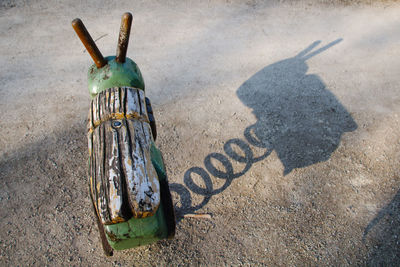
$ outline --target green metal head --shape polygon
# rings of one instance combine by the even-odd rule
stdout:
[[[88,84],[89,92],[92,98],[93,98],[99,93],[109,88],[116,87],[121,87],[126,86],[138,88],[144,90],[145,88],[144,81],[141,73],[139,68],[135,62],[128,58],[122,63],[117,62],[115,56],[110,56],[105,58],[107,64],[101,68],[99,68],[94,64],[89,68],[88,75]]]
[[[136,63],[130,59],[126,58],[126,54],[129,41],[130,31],[132,20],[132,16],[129,12],[123,15],[117,48],[116,56],[111,56],[104,58],[80,19],[75,19],[72,23],[72,25],[90,55],[96,63],[90,67],[88,73],[88,86],[90,95],[93,98],[99,93],[109,88],[128,86],[138,88],[144,90],[145,88],[143,79],[140,71]]]

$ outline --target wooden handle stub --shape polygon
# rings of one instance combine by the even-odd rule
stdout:
[[[128,45],[129,42],[130,32],[132,21],[132,14],[128,12],[125,12],[122,17],[121,24],[118,41],[116,55],[116,61],[120,63],[124,63],[125,62]]]
[[[72,21],[72,26],[80,39],[95,63],[98,68],[101,68],[107,64],[107,61],[106,61],[96,45],[86,28],[83,23],[79,18],[77,18]]]

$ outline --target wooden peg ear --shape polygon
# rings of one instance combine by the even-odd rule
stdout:
[[[107,64],[107,62],[102,55],[83,23],[79,18],[77,18],[72,21],[72,26],[80,39],[97,66],[97,68],[101,68]]]
[[[122,17],[121,24],[118,41],[116,55],[116,61],[120,63],[124,63],[125,62],[128,45],[129,42],[130,32],[132,21],[132,14],[128,12],[125,12]]]

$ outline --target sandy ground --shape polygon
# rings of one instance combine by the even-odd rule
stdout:
[[[372,2],[351,4],[347,1],[280,2],[234,1],[205,2],[155,1],[93,1],[85,4],[80,1],[59,1],[49,4],[45,1],[1,1],[0,17],[0,266],[30,265],[69,266],[224,265],[400,265],[400,259],[400,59],[400,4],[392,2]],[[71,19],[81,17],[104,55],[114,55],[121,14],[126,11],[133,12],[134,21],[128,56],[137,61],[145,78],[147,95],[152,101],[158,127],[158,144],[165,158],[178,218],[176,239],[116,253],[111,259],[103,256],[88,194],[86,173],[87,163],[85,124],[90,99],[87,90],[86,70],[93,63],[70,26]],[[184,213],[211,213],[212,219],[183,219]]]

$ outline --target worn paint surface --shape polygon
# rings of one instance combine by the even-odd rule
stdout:
[[[91,191],[99,217],[104,224],[112,224],[127,221],[131,218],[145,218],[155,214],[160,203],[160,186],[157,173],[151,161],[151,147],[153,143],[153,139],[147,113],[144,91],[140,89],[128,87],[106,89],[92,100],[91,110],[89,114],[88,137],[90,160],[89,174]]]
[[[98,69],[95,64],[90,67],[88,71],[88,86],[90,95],[94,98],[101,92],[109,88],[118,87],[123,87],[125,86],[137,88],[144,90],[145,87],[142,75],[139,68],[135,62],[128,58],[126,58],[124,63],[117,62],[115,56],[109,56],[104,59],[108,62],[104,67]]]
[[[117,250],[125,249],[137,246],[149,244],[158,240],[167,238],[170,239],[174,237],[175,231],[175,219],[174,210],[169,189],[168,182],[161,153],[153,143],[150,150],[152,163],[155,168],[159,178],[161,190],[160,191],[162,200],[158,209],[154,216],[143,218],[133,218],[126,222],[108,225],[105,225],[105,232],[107,240],[111,247]]]

